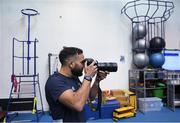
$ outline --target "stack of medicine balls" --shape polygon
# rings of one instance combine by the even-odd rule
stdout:
[[[161,68],[165,61],[165,58],[163,54],[162,55],[162,51],[165,47],[165,43],[164,39],[158,36],[153,37],[150,41],[145,40],[145,36],[147,35],[147,31],[145,25],[140,23],[137,23],[133,28],[133,49],[135,52],[133,60],[133,64],[134,63],[136,67],[141,69],[147,67],[149,65],[153,68]],[[147,52],[148,50],[148,54]]]

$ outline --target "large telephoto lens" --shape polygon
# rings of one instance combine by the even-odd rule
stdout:
[[[106,71],[111,72],[116,72],[118,67],[117,63],[113,62],[98,62],[100,63],[96,62],[98,63],[96,64],[98,68],[98,70]],[[93,59],[91,58],[87,58],[86,61],[87,61],[87,65],[90,65],[93,61]]]
[[[97,66],[98,66],[98,70],[106,71],[111,72],[116,72],[117,70],[117,63],[111,62],[101,62],[103,63],[98,63]]]

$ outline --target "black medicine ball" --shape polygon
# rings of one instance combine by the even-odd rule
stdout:
[[[165,46],[166,44],[164,39],[160,37],[155,37],[151,39],[150,42],[150,52],[156,53],[157,52],[161,52],[164,47],[165,49]]]

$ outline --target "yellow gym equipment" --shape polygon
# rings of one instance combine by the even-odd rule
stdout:
[[[35,114],[36,112],[36,107],[37,99],[38,98],[34,97],[33,106],[32,114]]]
[[[125,118],[129,117],[136,116],[136,111],[137,107],[136,102],[136,95],[132,92],[131,92],[128,90],[122,90],[124,91],[127,96],[128,94],[129,100],[129,105],[125,107],[118,108],[113,111],[113,120],[116,121],[117,121],[121,118]]]

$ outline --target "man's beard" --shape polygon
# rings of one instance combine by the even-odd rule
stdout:
[[[71,70],[71,72],[73,75],[78,77],[83,75],[83,69],[77,68],[75,68]]]

